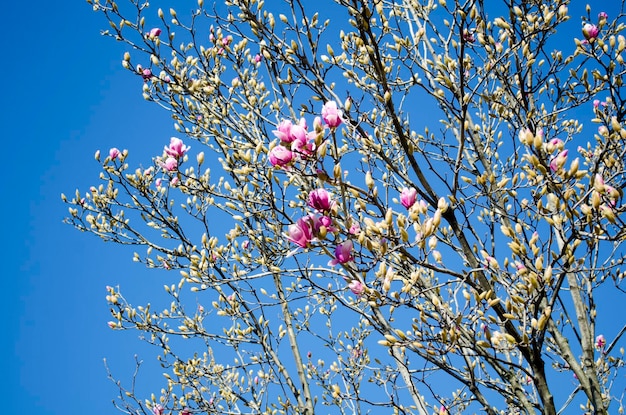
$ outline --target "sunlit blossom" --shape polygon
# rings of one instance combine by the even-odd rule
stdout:
[[[111,160],[115,160],[121,154],[119,149],[114,147],[109,150],[109,156]]]
[[[599,33],[599,29],[596,25],[589,23],[588,23],[583,26],[582,32],[584,36],[587,40],[592,40],[598,37]]]
[[[151,78],[152,76],[152,71],[149,69],[144,69],[141,71],[141,75],[144,80],[147,80]]]
[[[355,260],[352,254],[353,244],[351,240],[347,240],[347,241],[338,245],[335,249],[335,258],[328,263],[331,265],[344,264]]]
[[[355,222],[353,222],[350,227],[349,229],[349,233],[353,235],[356,235],[360,233],[361,231],[361,229],[359,223]]]
[[[164,147],[164,150],[167,155],[171,157],[177,158],[181,157],[191,148],[185,145],[181,139],[175,137],[171,137],[169,146]]]
[[[563,150],[555,157],[551,160],[550,164],[550,168],[553,172],[557,172],[564,164],[567,160],[568,150]]]
[[[597,350],[601,350],[602,349],[606,346],[606,342],[605,337],[601,334],[597,336],[595,340],[595,347]]]
[[[309,195],[308,202],[309,206],[321,212],[330,210],[333,204],[333,202],[330,193],[326,190],[322,188],[318,188],[310,192]]]
[[[334,128],[338,127],[342,122],[342,111],[338,109],[337,105],[335,101],[330,101],[325,103],[322,109],[322,117],[326,123],[329,127]]]
[[[176,170],[178,165],[178,162],[176,158],[169,156],[171,157],[167,157],[165,161],[163,162],[163,166],[166,170],[171,172]]]
[[[406,208],[408,209],[414,205],[416,201],[417,193],[416,189],[414,188],[403,188],[401,192],[400,199],[401,204]]]
[[[295,223],[290,225],[288,229],[288,240],[303,248],[307,247],[310,242],[313,238],[313,233],[310,222],[307,218],[302,218]]]
[[[348,287],[355,295],[360,296],[365,292],[365,285],[361,282],[358,280],[353,280],[349,283]]]
[[[271,150],[268,157],[270,162],[273,166],[277,166],[282,167],[288,165],[293,159],[293,155],[292,151],[281,145],[278,145]]]

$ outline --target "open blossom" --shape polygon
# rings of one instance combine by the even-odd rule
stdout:
[[[335,258],[329,262],[330,265],[343,264],[350,262],[354,260],[354,258],[352,254],[353,244],[351,240],[347,240],[347,241],[343,243],[338,245],[335,249]]]
[[[270,162],[273,166],[277,166],[281,167],[289,164],[293,159],[293,155],[292,151],[281,145],[278,145],[271,150],[268,157]]]
[[[308,202],[309,206],[321,212],[330,210],[333,204],[331,196],[329,192],[322,188],[318,188],[310,192],[309,195]]]
[[[289,132],[290,142],[299,141],[307,141],[307,126],[305,120],[301,118],[301,121],[297,124],[292,125]]]
[[[598,335],[595,340],[595,348],[598,350],[600,350],[604,348],[606,344],[606,342],[605,337],[601,334],[602,335]]]
[[[295,223],[290,225],[288,229],[288,240],[294,243],[303,248],[307,247],[310,242],[313,238],[313,231],[311,227],[310,221],[306,218],[302,218]]]
[[[176,170],[177,168],[178,162],[176,159],[176,158],[170,156],[169,158],[168,156],[163,164],[164,169],[171,172]]]
[[[274,135],[283,143],[292,143],[298,140],[306,142],[308,137],[306,121],[303,117],[298,124],[294,124],[289,120],[285,120],[281,121],[277,127],[277,130],[273,131]]]
[[[119,149],[114,147],[109,150],[109,156],[111,160],[114,160],[121,154]]]
[[[323,216],[309,215],[314,227],[315,232],[319,232],[322,226],[328,230],[328,231],[333,232],[338,231],[333,225],[332,219],[328,216]]]
[[[154,414],[155,415],[162,415],[164,412],[165,411],[163,406],[161,404],[157,404],[153,407],[152,411]]]
[[[400,199],[401,203],[404,207],[408,209],[414,205],[416,201],[417,193],[416,189],[414,188],[404,188],[401,192]]]
[[[330,101],[325,103],[322,109],[322,117],[328,126],[332,128],[338,127],[342,122],[342,111],[338,109],[335,101]]]
[[[295,153],[307,156],[312,156],[315,152],[315,145],[313,141],[309,140],[310,132],[307,135],[301,138],[295,139],[291,144],[291,151]]]
[[[191,148],[185,145],[181,139],[175,137],[171,137],[170,144],[169,146],[164,147],[165,152],[169,157],[180,158]]]
[[[361,282],[358,280],[353,280],[349,283],[348,287],[355,295],[360,296],[365,292],[365,285]]]
[[[608,18],[608,14],[605,12],[603,11],[598,14],[598,19],[601,20],[606,20]]]
[[[591,40],[597,38],[597,37],[599,33],[599,28],[595,25],[590,23],[586,23],[583,27],[582,31],[584,36],[587,40]]]
[[[287,143],[291,141],[290,138],[290,134],[291,128],[293,124],[290,120],[283,120],[278,124],[277,128],[278,129],[273,131],[274,135],[282,142],[283,142]]]

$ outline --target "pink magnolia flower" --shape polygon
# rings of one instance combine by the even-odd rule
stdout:
[[[338,109],[337,105],[335,101],[330,101],[325,103],[322,109],[322,117],[328,126],[332,128],[338,127],[342,122],[342,111]]]
[[[288,240],[303,248],[307,247],[310,242],[313,238],[313,233],[310,222],[307,218],[301,218],[295,223],[290,225],[288,229]]]
[[[595,340],[595,348],[598,350],[600,350],[604,348],[606,344],[606,342],[605,337],[601,334],[597,336]]]
[[[156,415],[162,415],[164,412],[165,411],[163,406],[161,404],[157,404],[153,407],[152,412]]]
[[[309,133],[307,135],[301,138],[295,139],[291,144],[291,151],[297,154],[307,156],[312,156],[315,152],[315,143],[311,140],[309,140]]]
[[[558,171],[564,164],[567,158],[568,152],[568,150],[563,150],[555,157],[551,160],[550,165],[550,169],[554,172]]]
[[[111,160],[114,160],[121,154],[119,149],[114,147],[109,150],[109,156]]]
[[[347,240],[347,241],[343,243],[338,245],[335,249],[335,258],[329,262],[330,265],[343,264],[350,262],[354,260],[354,258],[352,254],[353,244],[351,240]]]
[[[333,205],[333,201],[329,192],[322,188],[318,188],[310,192],[309,195],[308,202],[309,206],[316,210],[321,212],[330,210]]]
[[[596,38],[599,34],[599,29],[596,25],[589,23],[588,23],[583,26],[582,32],[584,36],[587,40],[591,40]]]
[[[171,81],[171,77],[165,73],[163,72],[159,75],[159,79],[165,83],[170,83]]]
[[[180,158],[191,148],[185,145],[181,139],[175,137],[171,137],[170,143],[169,147],[164,147],[165,152],[168,156],[176,158]]]
[[[469,43],[471,43],[475,42],[475,39],[474,30],[472,30],[464,29],[462,35],[463,40],[464,40]]]
[[[303,141],[307,141],[307,126],[305,120],[302,118],[298,124],[293,124],[290,129],[289,136],[290,139],[289,142],[297,141],[298,140]]]
[[[262,58],[263,57],[259,54],[256,54],[254,57],[254,62],[257,63],[261,62]]]
[[[349,233],[353,235],[356,235],[360,233],[361,229],[359,223],[355,222],[353,223],[352,223],[349,229]]]
[[[160,28],[154,28],[149,31],[149,37],[152,38],[158,37],[162,32]]]
[[[165,163],[164,161],[163,166],[167,171],[171,172],[176,170],[178,165],[178,162],[176,158],[170,156],[166,158]]]
[[[322,226],[328,231],[333,232],[337,230],[333,225],[332,219],[328,216],[307,215],[307,217],[312,226],[315,233],[319,233]]]
[[[594,99],[593,102],[593,106],[594,108],[598,108],[600,104],[601,101],[598,99]]]
[[[152,73],[150,69],[144,69],[141,71],[141,75],[144,80],[147,80],[151,78],[152,77]]]
[[[598,14],[598,19],[601,20],[606,20],[608,18],[608,14],[605,12],[603,11]]]
[[[292,122],[289,120],[283,120],[278,124],[277,128],[278,129],[273,131],[274,134],[281,142],[288,143],[292,141],[290,137],[290,133],[292,125]]]
[[[277,166],[282,167],[288,165],[292,161],[294,156],[292,151],[281,145],[278,145],[271,150],[268,157],[270,162],[273,166]]]
[[[365,285],[358,280],[353,280],[349,283],[348,287],[355,295],[360,296],[365,292]]]
[[[403,188],[401,192],[400,199],[402,205],[407,209],[408,209],[414,205],[416,201],[417,193],[416,189],[414,188]]]

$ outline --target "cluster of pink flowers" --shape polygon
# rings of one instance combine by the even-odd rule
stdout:
[[[289,226],[287,234],[287,239],[302,248],[308,247],[312,241],[316,240],[324,239],[328,232],[335,232],[337,231],[330,216],[335,203],[330,193],[321,187],[310,192],[308,196],[308,205],[316,211],[316,213],[307,215]],[[353,246],[351,239],[337,245],[334,252],[335,258],[328,263],[331,265],[344,264],[355,260],[352,254]],[[353,234],[359,230],[358,225],[352,225],[350,230]]]
[[[176,171],[178,167],[179,161],[191,147],[184,145],[181,139],[175,137],[171,137],[170,145],[164,147],[164,160],[162,160],[160,164],[166,171],[171,172]]]
[[[229,35],[228,36],[224,36],[220,38],[216,37],[215,32],[213,26],[211,26],[210,29],[209,39],[211,42],[216,44],[218,48],[217,51],[217,55],[221,55],[225,52],[224,48],[228,46],[233,40],[233,37]]]
[[[297,124],[293,124],[290,120],[283,120],[273,132],[276,137],[280,140],[280,144],[273,148],[270,152],[268,157],[270,162],[273,166],[284,167],[288,166],[295,159],[300,156],[309,156],[314,154],[315,148],[314,140],[317,136],[317,132],[309,132],[305,119],[303,117]],[[316,120],[316,124],[320,122]]]
[[[337,230],[333,227],[332,219],[328,216],[322,216],[311,214],[300,219],[295,223],[290,225],[288,229],[288,240],[303,248],[308,247],[311,242],[318,237],[323,239],[328,231],[333,232]]]
[[[285,120],[281,121],[273,132],[276,138],[280,139],[280,144],[272,148],[269,153],[268,158],[271,164],[278,167],[286,167],[299,157],[309,157],[315,154],[316,146],[315,142],[318,137],[324,130],[322,123],[322,119],[327,126],[331,128],[335,128],[342,124],[342,111],[337,108],[337,104],[333,101],[329,101],[322,107],[322,117],[316,117],[314,121],[314,131],[309,131],[306,121],[303,117],[298,123],[294,123],[290,120]]]

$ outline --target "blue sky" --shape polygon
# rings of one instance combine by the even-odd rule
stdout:
[[[106,377],[102,358],[107,358],[113,371],[120,379],[128,380],[133,369],[135,352],[152,362],[154,354],[137,340],[137,333],[112,332],[105,324],[110,318],[105,300],[105,286],[121,284],[129,298],[141,298],[145,287],[158,277],[131,262],[132,250],[103,243],[95,237],[77,232],[61,222],[67,211],[60,199],[60,193],[71,194],[76,187],[84,189],[96,181],[99,169],[93,158],[94,150],[116,146],[147,155],[166,144],[173,133],[168,115],[157,107],[146,103],[141,96],[141,82],[120,67],[123,45],[98,35],[105,22],[83,0],[52,2],[7,2],[3,9],[7,26],[0,40],[4,57],[0,72],[4,81],[0,125],[4,145],[4,176],[0,183],[5,200],[1,208],[5,223],[1,266],[4,294],[1,304],[7,334],[2,336],[2,371],[6,380],[3,412],[27,414],[116,414],[111,402],[117,390]],[[161,384],[160,373],[142,372],[141,383],[148,385]],[[156,383],[149,378],[156,375]]]
[[[5,223],[2,251],[3,300],[1,304],[6,334],[2,336],[2,370],[5,382],[3,411],[7,413],[40,414],[68,414],[89,413],[94,415],[115,413],[111,401],[117,390],[107,378],[102,359],[107,357],[113,370],[127,380],[133,365],[133,354],[141,350],[136,334],[113,332],[106,325],[109,315],[105,299],[105,286],[126,282],[127,290],[141,290],[145,273],[142,267],[131,263],[132,252],[78,232],[61,222],[68,209],[60,201],[62,191],[70,195],[77,186],[84,189],[96,181],[99,169],[92,156],[97,148],[105,150],[114,145],[128,149],[146,148],[145,142],[158,141],[157,148],[169,141],[171,123],[167,115],[141,98],[141,84],[121,68],[122,45],[100,36],[99,31],[106,23],[83,1],[29,3],[14,1],[3,6],[8,25],[0,39],[5,56],[1,71],[3,80],[1,127],[5,151],[4,177],[0,184],[5,200],[1,208]]]

